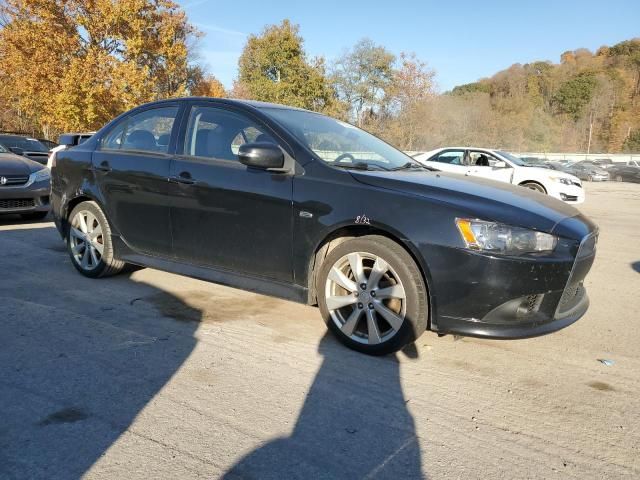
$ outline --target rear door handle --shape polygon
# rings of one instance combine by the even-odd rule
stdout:
[[[171,177],[169,180],[175,183],[179,183],[184,184],[191,185],[196,183],[195,179],[192,178],[190,173],[188,172],[182,172],[177,176]]]
[[[96,167],[96,171],[97,170],[105,172],[109,172],[113,170],[112,169],[107,161],[103,161]]]

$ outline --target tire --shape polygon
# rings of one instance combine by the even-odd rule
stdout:
[[[75,268],[82,274],[90,278],[95,278],[111,276],[120,272],[126,266],[125,262],[115,259],[109,223],[106,217],[98,205],[92,201],[87,201],[79,204],[74,208],[68,218],[69,229],[66,236],[68,253]],[[89,238],[96,234],[95,238]],[[84,222],[83,226],[80,217]]]
[[[616,181],[618,182],[622,182],[623,180],[622,176],[618,175],[615,178]]]
[[[526,182],[519,185],[529,189],[545,194],[547,193],[546,189],[540,184],[535,182]]]
[[[428,315],[428,303],[427,290],[421,272],[412,257],[397,243],[383,236],[372,235],[345,240],[330,251],[320,266],[316,282],[318,303],[322,316],[330,331],[344,344],[351,349],[370,355],[386,355],[397,351],[418,338],[427,329]],[[361,272],[357,281],[353,270]]]
[[[20,215],[22,219],[31,221],[40,220],[44,219],[48,214],[50,212],[33,212],[29,213],[25,213],[21,214]]]

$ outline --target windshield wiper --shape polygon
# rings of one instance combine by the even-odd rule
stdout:
[[[341,164],[331,163],[334,167],[347,169],[364,170],[366,171],[371,170],[377,170],[375,169],[386,171],[387,169],[378,165],[370,164],[363,162],[356,162],[358,163]]]
[[[436,169],[431,167],[425,166],[421,164],[412,162],[408,162],[399,167],[393,168],[392,171],[409,170],[420,170],[439,171]]]

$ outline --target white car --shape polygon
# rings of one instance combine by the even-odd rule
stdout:
[[[415,155],[415,159],[425,165],[442,171],[486,178],[518,185],[538,191],[572,204],[578,204],[584,202],[585,196],[581,181],[575,176],[555,170],[529,166],[519,158],[506,152],[492,149],[469,147],[446,147]]]

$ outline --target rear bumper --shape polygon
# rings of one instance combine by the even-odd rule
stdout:
[[[35,183],[26,188],[18,187],[4,187],[0,188],[0,214],[14,214],[25,213],[46,212],[50,210],[50,190],[49,181]]]
[[[432,316],[431,331],[497,339],[513,339],[533,337],[550,333],[567,327],[582,317],[588,309],[589,301],[583,282],[594,261],[597,231],[585,236],[581,243],[562,239],[553,257],[536,259],[500,258],[463,251],[449,252],[447,256],[456,256],[466,274],[454,281],[452,277],[444,286],[434,277],[430,288],[432,295]]]

